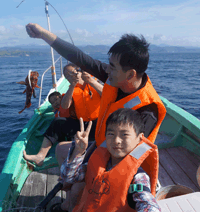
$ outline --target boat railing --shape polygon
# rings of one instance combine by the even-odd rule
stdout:
[[[41,78],[41,82],[40,87],[41,87],[39,97],[38,109],[41,105],[41,101],[43,86],[43,79],[45,74],[51,69],[52,70],[53,68],[54,72],[53,70],[52,75],[55,75],[55,66],[50,66],[49,68],[44,71]],[[62,60],[62,56],[61,56],[55,61],[55,65],[60,59],[60,66],[61,76],[63,75]],[[56,90],[57,88],[56,83],[56,81],[54,85],[53,83],[53,86]]]

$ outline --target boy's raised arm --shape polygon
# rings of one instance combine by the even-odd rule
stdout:
[[[80,118],[80,130],[82,131],[77,131],[77,132],[74,138],[75,142],[75,148],[70,158],[69,159],[69,163],[73,161],[74,159],[75,158],[80,156],[84,154],[88,146],[88,139],[92,124],[92,121],[90,121],[88,125],[86,130],[84,130],[84,127],[83,120],[84,119]]]
[[[92,121],[90,121],[86,130],[84,132],[84,127],[83,120],[84,119],[80,118],[80,131],[78,131],[75,137],[75,147],[70,157],[69,154],[66,160],[65,160],[61,166],[61,170],[60,168],[61,174],[61,178],[63,182],[67,183],[72,184],[78,181],[82,181],[85,177],[86,169],[87,171],[87,166],[82,164],[85,154],[84,154],[88,146],[88,141],[89,133],[91,129],[92,123]]]
[[[108,75],[105,71],[107,67],[107,64],[94,59],[80,50],[80,49],[66,41],[63,40],[59,38],[54,34],[45,29],[39,25],[37,24],[30,23],[26,25],[26,30],[28,34],[31,38],[38,38],[42,39],[50,45],[62,56],[66,59],[75,64],[83,70],[89,73],[99,79],[103,82],[105,82],[108,76]]]
[[[42,39],[50,45],[52,45],[52,43],[56,40],[57,36],[49,31],[45,29],[39,25],[37,24],[30,23],[26,25],[26,30],[29,36],[33,38],[40,38]]]

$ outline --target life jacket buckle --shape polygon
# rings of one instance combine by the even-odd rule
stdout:
[[[130,186],[128,192],[128,193],[132,193],[131,194],[136,192],[140,192],[144,191],[143,188],[143,184],[130,184]]]

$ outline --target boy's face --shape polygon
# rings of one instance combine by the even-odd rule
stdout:
[[[110,85],[114,87],[122,88],[125,85],[123,84],[127,84],[127,80],[129,76],[129,71],[125,72],[123,72],[122,67],[119,62],[120,60],[120,56],[116,55],[111,55],[111,57],[109,59],[109,65],[106,70],[107,74],[108,72],[108,77],[110,81]]]
[[[143,133],[141,133],[137,136],[133,127],[133,126],[126,124],[116,125],[118,124],[109,124],[107,128],[106,136],[106,140],[107,148],[111,155],[112,159],[122,159],[134,149],[142,139]]]
[[[54,109],[58,109],[60,107],[61,101],[62,96],[61,95],[59,96],[54,96],[50,97],[50,102],[52,106]]]

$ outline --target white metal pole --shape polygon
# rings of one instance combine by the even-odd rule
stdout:
[[[51,71],[52,77],[52,81],[53,89],[54,87],[57,91],[57,87],[56,83],[57,85],[56,77],[55,66],[54,57],[53,48],[51,47],[52,64]],[[48,2],[45,2],[45,9],[47,20],[48,25],[48,29],[51,33],[50,25],[50,22],[48,10]]]

